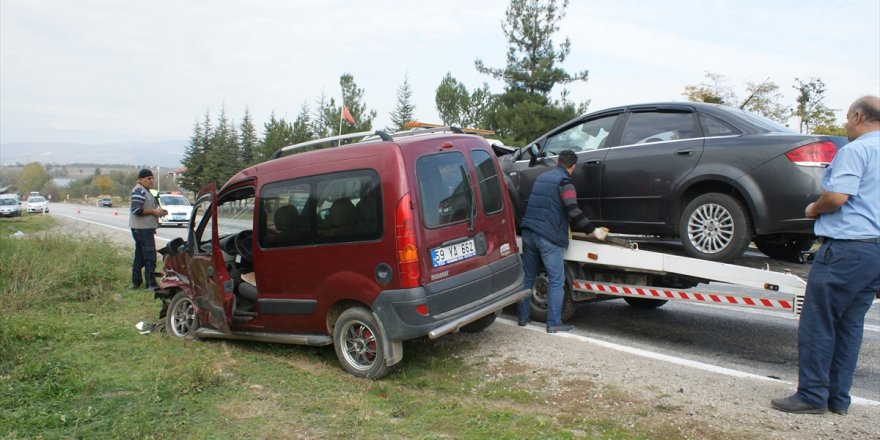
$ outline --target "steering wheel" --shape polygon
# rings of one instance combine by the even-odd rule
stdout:
[[[248,260],[252,260],[252,254],[253,230],[243,230],[236,234],[234,241],[235,247],[238,253],[242,259]]]

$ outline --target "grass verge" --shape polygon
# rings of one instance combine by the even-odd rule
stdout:
[[[489,359],[470,359],[465,354],[470,344],[479,343],[479,335],[455,335],[434,341],[420,340],[405,342],[405,361],[395,373],[381,381],[358,380],[342,371],[331,347],[316,348],[270,344],[211,341],[185,341],[154,334],[139,336],[132,324],[156,316],[159,304],[146,293],[127,289],[129,260],[106,241],[36,233],[51,226],[51,219],[30,217],[17,224],[0,223],[0,365],[0,438],[367,438],[472,438],[476,439],[581,438],[628,439],[682,437],[673,425],[652,426],[618,420],[595,399],[595,385],[588,382],[553,383],[551,375],[540,375],[515,365],[495,364]],[[10,238],[10,229],[27,231],[24,239]]]

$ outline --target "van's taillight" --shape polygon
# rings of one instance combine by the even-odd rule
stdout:
[[[409,194],[405,194],[400,200],[396,207],[395,222],[395,229],[398,258],[398,268],[401,287],[406,288],[417,287],[419,284],[420,270],[414,217],[411,206],[411,198]]]
[[[785,153],[786,157],[797,165],[823,167],[831,163],[837,151],[835,144],[829,141],[822,141],[808,144],[797,148]]]

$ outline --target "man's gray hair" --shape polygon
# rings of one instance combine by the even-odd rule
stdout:
[[[870,95],[866,95],[856,100],[852,106],[852,111],[860,113],[864,118],[866,122],[880,122],[880,97]]]

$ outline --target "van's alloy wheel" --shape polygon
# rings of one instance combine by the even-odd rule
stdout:
[[[184,292],[178,292],[171,301],[166,316],[166,329],[168,334],[181,338],[195,338],[195,333],[200,326],[199,320],[193,302],[189,299]]]
[[[333,332],[334,346],[337,355],[344,369],[354,376],[363,378],[376,379],[383,377],[391,371],[391,367],[386,365],[385,350],[390,343],[385,336],[371,312],[361,307],[354,307],[344,311],[336,321]]]

